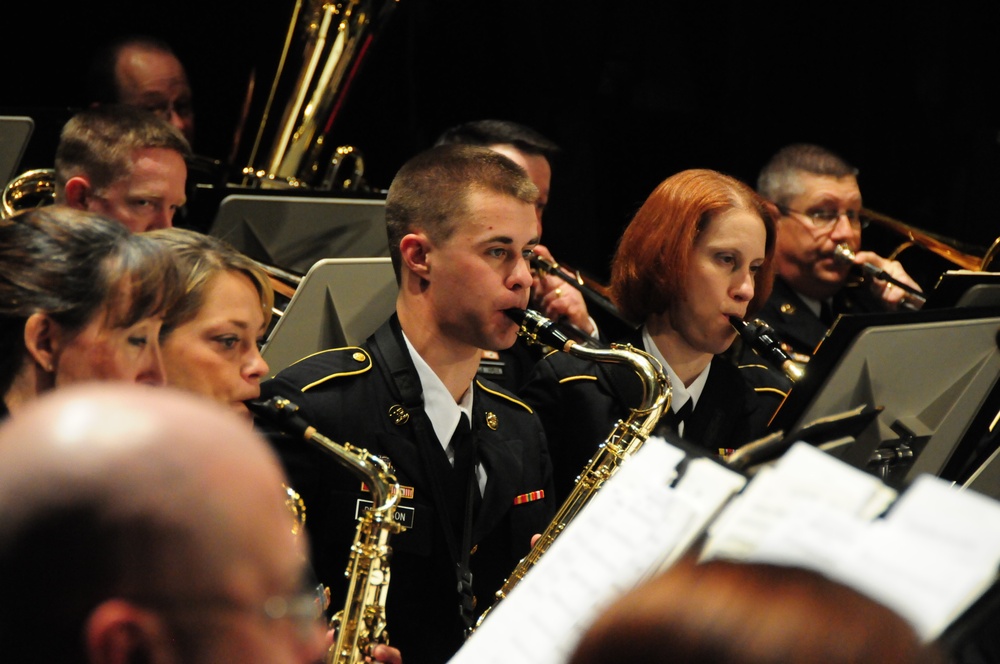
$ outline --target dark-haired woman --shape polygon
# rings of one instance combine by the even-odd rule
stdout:
[[[156,385],[166,383],[159,342],[163,316],[179,294],[174,262],[168,251],[142,235],[134,235],[118,222],[90,213],[57,205],[28,210],[0,222],[0,342],[3,348],[0,370],[0,415],[15,414],[20,407],[45,392],[70,383],[92,380],[121,380]]]

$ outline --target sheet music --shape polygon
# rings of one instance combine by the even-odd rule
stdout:
[[[803,444],[796,444],[771,472],[755,477],[741,496],[733,500],[713,525],[702,558],[727,557],[751,561],[797,565],[814,569],[884,603],[908,620],[923,639],[932,641],[991,585],[1000,565],[1000,503],[976,493],[960,491],[946,481],[927,475],[920,476],[879,519],[894,493],[882,485],[878,479]]]
[[[734,499],[709,529],[709,536],[702,551],[702,558],[725,557],[743,559],[751,557],[773,534],[789,524],[827,518],[834,519],[838,515],[867,521],[882,513],[898,495],[876,477],[855,469],[808,444],[795,443],[773,466],[761,469],[740,496]],[[847,528],[842,519],[837,519],[842,528]]]
[[[662,438],[653,437],[610,479],[551,546],[535,566],[494,609],[450,663],[559,664],[566,661],[583,632],[604,607],[656,571],[668,558],[677,556],[693,542],[726,501],[744,486],[746,478],[707,459],[692,459],[675,487],[678,465],[686,455]]]
[[[974,492],[961,491],[939,478],[923,474],[907,489],[885,517],[872,523],[866,538],[853,557],[842,560],[836,571],[838,578],[890,606],[913,623],[919,634],[927,640],[936,638],[994,582],[1000,561],[1000,503]]]

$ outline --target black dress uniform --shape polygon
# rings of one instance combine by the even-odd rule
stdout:
[[[642,397],[642,384],[636,373],[624,365],[593,362],[555,351],[537,364],[530,380],[518,394],[539,414],[545,429],[554,470],[556,494],[561,502],[572,489],[577,477],[619,420],[628,417],[630,409],[639,405]],[[695,408],[684,417],[684,439],[712,454],[737,448],[763,435],[769,418],[777,406],[777,400],[759,396],[728,359],[718,356],[713,359],[706,384]],[[672,413],[664,413],[659,426],[676,427],[677,422]],[[641,330],[624,342],[643,350]]]
[[[797,353],[810,356],[824,336],[834,320],[823,320],[813,312],[801,297],[780,277],[775,277],[772,293],[756,316],[774,329],[778,339],[788,345]],[[844,286],[832,299],[831,315],[868,313],[886,310],[880,305],[880,301],[864,284]]]
[[[774,330],[776,339],[796,354],[809,357],[825,336],[836,317],[841,314],[857,314],[885,311],[880,299],[872,293],[864,283],[846,285],[837,292],[829,305],[824,304],[821,315],[817,315],[783,278],[775,276],[772,293],[756,316]],[[757,389],[786,393],[793,385],[780,369],[765,362],[738,338],[728,354],[734,363],[742,369],[747,380]]]
[[[383,458],[391,467],[401,487],[402,499],[397,517],[408,529],[392,538],[391,580],[387,601],[387,621],[391,642],[410,664],[445,663],[464,641],[456,570],[466,541],[471,542],[465,560],[471,569],[477,616],[491,604],[493,596],[529,549],[532,534],[543,532],[553,515],[551,467],[540,421],[524,403],[486,380],[477,379],[474,385],[471,430],[487,480],[480,501],[477,491],[473,513],[464,513],[449,488],[452,468],[423,408],[419,379],[408,352],[395,315],[361,346],[324,351],[299,361],[262,385],[262,398],[282,395],[301,407],[299,413],[321,433],[338,443],[349,442]],[[372,499],[360,480],[319,447],[274,433],[270,436],[284,464],[293,487],[304,499],[315,570],[319,580],[331,586],[334,606],[344,603],[344,572],[359,513]],[[472,519],[472,529],[465,528],[465,519]]]

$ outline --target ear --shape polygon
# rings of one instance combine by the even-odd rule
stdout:
[[[132,662],[162,662],[172,660],[167,651],[169,641],[167,628],[162,619],[153,612],[121,599],[109,599],[97,606],[87,619],[84,631],[84,638],[89,662],[97,664],[128,664]]]
[[[400,242],[400,252],[402,265],[408,270],[424,280],[429,280],[431,269],[433,246],[428,237],[422,233],[411,233],[403,237]]]
[[[64,188],[65,194],[66,204],[70,207],[81,210],[87,210],[91,196],[92,189],[89,181],[86,177],[80,176],[74,176],[68,180]]]
[[[59,354],[61,350],[64,333],[61,326],[45,313],[36,313],[31,315],[25,323],[24,332],[24,340],[27,353],[47,372],[54,372]]]

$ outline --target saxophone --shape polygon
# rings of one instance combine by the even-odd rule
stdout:
[[[577,480],[573,490],[526,557],[521,560],[495,596],[494,604],[481,615],[476,626],[480,625],[487,615],[517,584],[540,559],[557,537],[586,505],[609,478],[615,474],[623,462],[638,451],[650,435],[662,414],[669,407],[672,393],[668,379],[655,359],[629,345],[612,344],[610,348],[595,349],[584,346],[570,339],[556,328],[553,322],[534,310],[507,310],[507,315],[520,324],[519,335],[531,344],[544,344],[582,358],[598,362],[628,365],[639,377],[643,386],[643,398],[638,406],[631,409],[627,418],[618,422]]]
[[[255,414],[279,425],[284,431],[318,444],[365,482],[373,495],[373,507],[360,516],[345,575],[348,579],[348,590],[343,608],[330,620],[330,627],[336,630],[336,639],[327,652],[325,664],[359,664],[365,661],[377,644],[388,644],[385,614],[385,605],[390,579],[389,561],[391,556],[389,537],[403,531],[404,527],[395,521],[395,508],[399,495],[399,485],[383,459],[347,443],[339,444],[320,434],[297,413],[298,406],[283,397],[274,397],[266,401],[248,402],[248,407]]]

